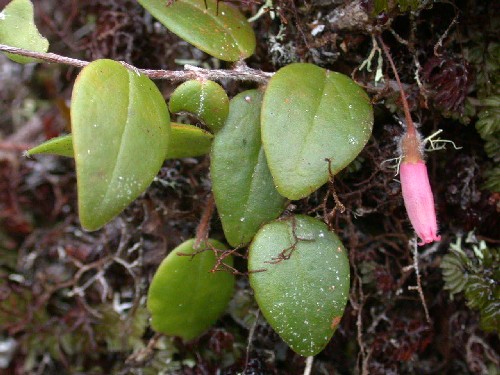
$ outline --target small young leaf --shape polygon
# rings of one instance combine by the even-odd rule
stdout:
[[[210,152],[213,136],[211,133],[192,125],[173,123],[171,125],[171,133],[170,140],[167,152],[166,159],[173,159],[201,156]]]
[[[297,63],[289,65],[281,69],[271,78],[265,93],[262,110],[262,139],[269,167],[280,194],[290,199],[299,199],[307,196],[327,182],[329,175],[327,159],[331,160],[332,173],[336,173],[349,164],[360,152],[370,137],[373,121],[372,107],[366,93],[356,83],[346,76],[320,68],[314,65]]]
[[[195,126],[191,125],[175,123],[171,123],[171,131],[169,144],[167,148],[167,153],[165,159],[171,159],[193,157],[204,155],[210,152],[213,135]],[[31,156],[35,154],[52,154],[61,156],[74,157],[72,135],[68,134],[59,137],[53,138],[25,152],[27,156]]]
[[[40,34],[34,22],[34,12],[33,5],[30,0],[13,0],[8,4],[0,14],[0,43],[14,47],[26,49],[32,51],[44,53],[48,51],[49,41]],[[25,64],[26,63],[37,62],[38,60],[32,58],[6,53],[7,57],[16,62]]]
[[[224,61],[237,61],[253,54],[256,43],[255,35],[250,25],[242,14],[234,7],[218,0],[176,0],[170,5],[164,0],[138,0],[139,3],[172,32],[201,50]]]
[[[211,154],[211,167],[212,187],[217,207],[227,241],[232,246],[244,245],[248,243],[263,223],[275,219],[283,211],[285,200],[276,190],[273,180],[268,168],[261,142],[260,125],[260,115],[262,95],[258,90],[250,90],[241,93],[231,100],[228,118],[224,126],[215,137]]]
[[[342,244],[336,235],[328,230],[327,226],[322,221],[298,214],[285,220],[273,222],[262,227],[256,235],[250,247],[249,256],[249,271],[260,271],[250,273],[250,281],[258,304],[265,318],[273,328],[294,351],[303,356],[311,356],[320,352],[330,340],[340,321],[348,298],[350,273],[348,257]]]
[[[31,156],[35,154],[51,154],[68,157],[74,157],[72,138],[72,134],[67,134],[69,135],[65,135],[53,138],[27,151],[26,154],[27,156]]]
[[[181,244],[164,259],[154,276],[148,294],[147,307],[152,316],[152,329],[165,334],[179,336],[186,340],[191,340],[207,330],[220,316],[224,311],[232,295],[234,287],[234,276],[227,272],[211,272],[216,263],[215,255],[211,249],[201,247],[200,251],[193,248],[194,240],[192,239]],[[209,240],[210,245],[221,250],[226,249],[224,245],[214,240]],[[224,263],[232,266],[232,260],[229,256]]]
[[[119,63],[111,60],[97,60],[85,67],[78,76],[72,94],[71,116],[73,135],[73,143],[76,165],[78,192],[79,215],[82,226],[88,230],[97,230],[119,213],[131,202],[147,188],[154,178],[164,161],[170,135],[169,114],[165,101],[155,84],[146,77],[129,70]]]
[[[173,113],[184,111],[192,113],[198,117],[214,132],[218,131],[223,125],[228,115],[229,107],[229,100],[227,95],[223,88],[215,82],[207,80],[202,81],[196,80],[191,80],[182,84],[172,93],[169,104],[170,110]]]

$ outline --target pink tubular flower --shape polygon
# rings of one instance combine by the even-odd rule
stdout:
[[[428,177],[427,169],[423,159],[423,143],[412,119],[408,102],[395,65],[389,50],[379,35],[379,40],[390,64],[400,90],[401,100],[405,116],[406,126],[406,131],[401,139],[400,146],[400,150],[402,158],[402,162],[400,166],[400,178],[404,203],[410,220],[415,231],[422,241],[418,244],[421,245],[442,239],[437,233],[437,223],[433,196]]]
[[[415,231],[421,240],[418,245],[423,245],[434,241],[438,241],[442,238],[437,234],[437,223],[435,211],[434,200],[429,181],[426,165],[421,159],[415,162],[407,162],[403,161],[400,167],[400,178],[404,203],[411,223]]]

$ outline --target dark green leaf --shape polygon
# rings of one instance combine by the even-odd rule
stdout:
[[[290,199],[299,199],[307,196],[317,189],[329,179],[327,158],[331,159],[332,173],[335,174],[349,164],[360,152],[370,137],[373,121],[372,107],[366,93],[353,81],[344,75],[323,69],[311,64],[291,64],[277,72],[270,81],[265,93],[262,111],[262,139],[269,167],[280,194]]]
[[[234,276],[227,272],[211,272],[216,263],[215,255],[211,249],[199,252],[193,248],[195,240],[191,239],[178,246],[163,261],[155,274],[148,292],[147,306],[152,315],[152,326],[154,330],[165,334],[179,336],[187,340],[193,339],[209,328],[219,317],[224,311],[232,295],[234,287]],[[214,240],[209,240],[210,245],[221,250],[225,249],[224,245]],[[232,260],[229,256],[225,261],[227,265],[232,265]],[[203,244],[200,250],[204,250]]]
[[[255,293],[255,297],[265,318],[274,329],[293,350],[304,356],[310,356],[319,353],[330,340],[342,317],[349,293],[349,282],[350,276],[349,263],[345,249],[336,235],[328,230],[327,226],[321,221],[305,216],[299,215],[285,220],[273,222],[262,227],[256,235],[250,247],[249,258],[249,271],[259,271],[250,274],[250,283]]]
[[[215,137],[211,154],[211,168],[212,186],[218,211],[220,216],[227,241],[233,246],[243,245],[249,242],[263,223],[275,219],[283,211],[285,200],[276,190],[273,180],[268,168],[261,142],[260,125],[260,115],[262,95],[258,90],[250,90],[239,94],[231,100],[228,120],[222,129]]]
[[[233,6],[221,1],[213,0],[175,0],[170,6],[166,0],[138,0],[139,3],[172,32],[201,50],[224,61],[237,61],[253,54],[256,44],[255,35],[250,25],[242,14]]]

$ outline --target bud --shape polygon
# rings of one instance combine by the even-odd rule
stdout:
[[[400,167],[400,178],[404,203],[411,223],[420,240],[419,245],[423,245],[434,241],[438,241],[442,238],[437,234],[437,223],[435,211],[434,200],[429,181],[427,169],[425,163],[421,160],[414,162],[407,162],[403,161]]]

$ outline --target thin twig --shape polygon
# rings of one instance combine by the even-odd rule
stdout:
[[[195,250],[199,250],[201,244],[207,241],[210,228],[210,221],[213,215],[215,204],[214,197],[212,193],[210,193],[206,201],[206,204],[199,224],[196,230],[195,242],[193,247]]]
[[[409,42],[403,38],[398,34],[396,32],[391,26],[389,29],[389,30],[391,33],[399,43],[408,47],[409,47]]]
[[[434,50],[434,55],[437,56],[441,56],[442,54],[438,52],[438,49],[442,47],[443,45],[444,40],[448,35],[451,29],[458,21],[458,19],[459,15],[457,13],[454,18],[448,27],[445,31],[441,36],[436,44],[435,43]]]
[[[146,347],[136,352],[131,355],[126,359],[125,363],[133,367],[138,367],[145,364],[147,362],[152,358],[154,354],[154,350],[158,342],[163,336],[161,333],[156,333],[149,341]]]
[[[152,79],[161,79],[175,81],[184,81],[194,79],[202,79],[219,81],[224,79],[242,81],[250,81],[260,83],[266,83],[272,77],[274,73],[253,69],[240,62],[232,70],[220,69],[206,69],[186,64],[183,70],[161,70],[139,69],[123,62],[126,67],[147,76]],[[80,68],[87,66],[91,62],[87,61],[71,58],[52,53],[44,53],[31,51],[6,45],[0,44],[0,51],[22,56],[33,58],[50,63],[56,63],[68,65]]]
[[[52,53],[45,53],[37,52],[11,46],[0,44],[0,51],[22,56],[38,59],[46,62],[53,63],[58,63],[77,67],[82,68],[90,63],[87,61],[71,58],[59,55]]]
[[[408,287],[409,290],[417,290],[423,307],[426,318],[427,323],[431,324],[431,320],[428,308],[426,303],[421,281],[421,276],[419,270],[419,266],[418,257],[419,257],[417,243],[415,238],[410,241],[410,247],[412,248],[413,258],[413,264],[409,266],[404,268],[404,270],[408,270],[412,268],[414,269],[416,277],[416,281],[417,285]]]
[[[308,356],[306,360],[306,364],[303,375],[309,375],[311,374],[314,358],[314,356]]]
[[[421,67],[417,54],[414,54],[414,63],[416,68],[415,73],[415,79],[421,93],[424,99],[425,108],[426,107],[428,106],[428,92],[425,88],[421,81],[420,76]]]
[[[245,367],[242,374],[246,374],[248,365],[250,358],[250,356],[252,345],[253,340],[256,328],[258,324],[260,316],[260,310],[255,311],[255,320],[251,326],[249,332],[248,341],[246,351],[245,363]]]
[[[364,307],[365,301],[364,292],[363,294],[361,278],[357,275],[356,275],[359,292],[359,297],[360,299],[356,307],[357,311],[357,318],[356,322],[357,330],[357,341],[360,348],[361,362],[361,375],[369,375],[369,362],[371,355],[371,349],[367,349],[364,342],[363,337],[363,328],[362,311]]]

